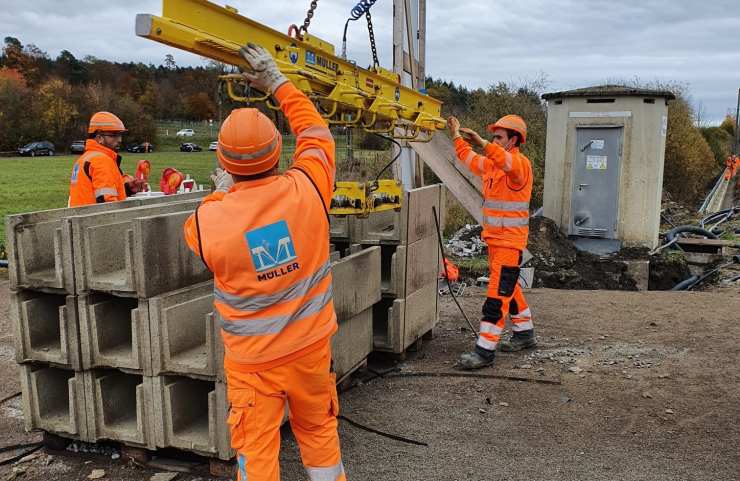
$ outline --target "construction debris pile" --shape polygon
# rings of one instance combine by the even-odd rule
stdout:
[[[667,290],[687,277],[686,264],[667,257],[650,256],[647,248],[627,248],[607,256],[598,256],[578,249],[557,226],[553,220],[543,217],[532,217],[530,221],[530,232],[528,242],[528,249],[533,256],[524,267],[535,267],[533,288],[541,287],[559,289],[612,290],[638,290],[637,282],[629,272],[629,263],[636,261],[649,262],[650,272],[649,290]],[[446,252],[454,264],[456,259],[471,258],[485,258],[487,254],[486,245],[479,239],[483,227],[467,225],[456,233],[445,245]],[[471,282],[479,273],[472,273],[463,266],[460,273]]]

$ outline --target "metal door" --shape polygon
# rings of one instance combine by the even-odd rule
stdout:
[[[576,145],[573,181],[569,235],[611,239],[615,239],[620,176],[622,127],[598,128],[588,127],[576,129]]]

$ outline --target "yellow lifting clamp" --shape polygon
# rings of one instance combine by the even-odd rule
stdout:
[[[400,181],[390,180],[378,180],[374,182],[361,183],[353,182],[336,182],[332,199],[329,214],[341,217],[348,215],[354,215],[358,218],[368,218],[370,213],[391,210],[401,211],[402,185]]]
[[[163,17],[145,14],[137,15],[136,24],[137,35],[231,65],[244,64],[238,53],[239,48],[249,42],[264,46],[272,53],[281,72],[299,89],[314,101],[327,124],[361,128],[368,132],[393,134],[399,127],[408,133],[402,136],[392,135],[397,139],[411,141],[429,141],[435,130],[445,128],[447,122],[440,116],[441,102],[400,84],[398,75],[377,66],[367,70],[334,55],[334,46],[307,33],[293,37],[278,32],[240,15],[232,8],[224,8],[204,0],[163,0]],[[227,83],[230,97],[236,101],[249,102],[267,102],[270,108],[278,108],[269,102],[270,92],[262,87],[259,96],[238,96],[233,87],[235,83],[242,83],[246,80],[238,74],[221,77]],[[417,137],[422,132],[428,133],[422,140]]]

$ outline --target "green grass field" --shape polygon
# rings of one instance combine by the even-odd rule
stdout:
[[[0,259],[4,259],[5,240],[4,217],[8,215],[66,207],[69,195],[69,184],[73,165],[80,156],[68,156],[0,158],[0,254]],[[155,152],[150,154],[133,154],[121,150],[122,161],[121,168],[123,172],[131,175],[135,174],[138,160],[145,159],[150,160],[152,171],[148,178],[153,191],[160,191],[159,182],[164,169],[170,167],[189,175],[206,189],[210,189],[210,173],[214,171],[217,160],[216,153],[207,151],[210,141],[203,142],[199,139],[195,142],[206,150],[200,153],[163,152],[155,143]],[[367,180],[374,177],[390,159],[390,153],[386,151],[355,151],[356,160],[352,162],[346,162],[346,149],[337,145],[338,180]],[[280,162],[280,172],[285,171],[292,163],[295,141],[294,137],[286,137]],[[167,140],[177,140],[170,148],[177,150],[182,140],[171,136]],[[387,169],[381,178],[392,178],[391,169]]]

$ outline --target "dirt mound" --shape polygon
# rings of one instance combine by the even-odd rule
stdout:
[[[687,220],[692,219],[693,216],[690,210],[675,201],[667,191],[663,190],[662,197],[661,214],[667,218],[672,223],[677,226],[686,224]],[[663,222],[662,218],[660,222]]]

